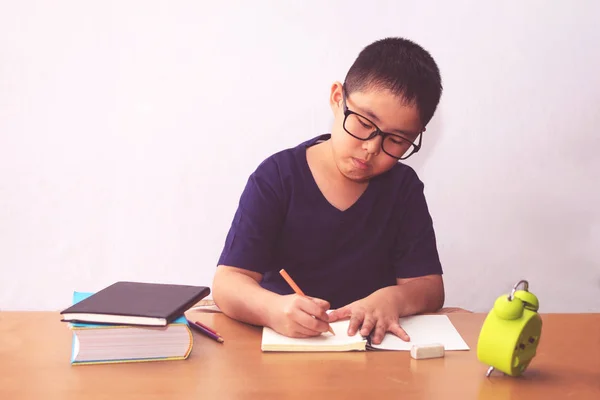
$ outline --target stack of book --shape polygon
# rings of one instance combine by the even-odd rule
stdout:
[[[67,322],[73,334],[71,364],[76,365],[170,360],[186,360],[193,348],[193,337],[187,320],[184,315],[187,310],[210,293],[209,287],[135,282],[117,282],[96,293],[75,292],[73,296],[73,305],[62,311],[63,321]]]

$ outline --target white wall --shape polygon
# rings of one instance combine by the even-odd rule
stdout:
[[[544,312],[600,312],[600,104],[600,3],[595,1],[550,2],[542,1],[453,2],[363,1],[230,2],[164,1],[0,1],[0,309],[54,310],[69,305],[72,290],[97,290],[119,279],[210,285],[221,247],[246,179],[260,161],[272,153],[329,130],[331,118],[327,95],[332,81],[341,80],[361,48],[379,38],[394,35],[410,37],[428,49],[440,64],[445,88],[440,107],[426,134],[423,151],[411,162],[423,180],[436,227],[447,289],[447,304],[486,312],[498,295],[505,293],[521,278],[529,279]]]

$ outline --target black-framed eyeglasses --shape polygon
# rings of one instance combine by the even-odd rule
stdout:
[[[379,135],[382,137],[381,146],[382,150],[391,157],[401,160],[405,160],[420,150],[422,143],[422,132],[419,133],[416,144],[401,135],[384,132],[379,129],[376,124],[369,119],[355,112],[348,109],[346,102],[346,91],[343,87],[343,110],[345,115],[343,125],[345,131],[356,139],[363,141],[367,141],[372,139]],[[408,132],[406,136],[412,136]]]

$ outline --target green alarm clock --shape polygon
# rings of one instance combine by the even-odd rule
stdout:
[[[540,340],[542,328],[542,321],[538,312],[539,302],[536,296],[528,290],[530,286],[526,280],[520,280],[513,288],[509,295],[503,295],[497,298],[492,309],[486,317],[479,335],[477,347],[477,356],[480,361],[490,366],[486,374],[489,377],[495,368],[509,376],[520,376],[526,369],[534,357]],[[522,284],[523,290],[516,290]]]

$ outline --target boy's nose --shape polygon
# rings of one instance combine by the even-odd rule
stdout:
[[[378,135],[373,138],[369,140],[364,141],[363,144],[363,149],[367,151],[367,153],[371,154],[375,156],[378,155],[381,149],[381,142],[382,138]]]

